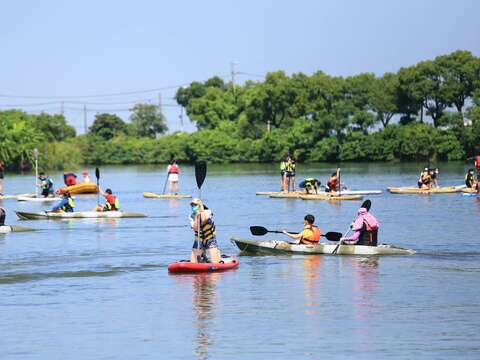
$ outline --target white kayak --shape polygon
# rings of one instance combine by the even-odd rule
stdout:
[[[36,195],[34,194],[19,194],[17,195],[0,195],[0,200],[13,199],[18,199],[20,197],[33,197]]]
[[[343,190],[339,193],[342,195],[375,195],[382,194],[382,191],[380,190],[350,190],[346,189],[348,190]],[[340,194],[337,192],[331,192],[331,194]]]
[[[4,234],[14,232],[22,232],[32,231],[36,230],[31,228],[20,226],[14,226],[2,225],[4,226],[0,226],[0,234]]]
[[[268,240],[260,241],[244,239],[236,237],[232,237],[231,239],[241,251],[252,253],[275,254],[320,254],[331,255],[337,246],[335,243],[321,243],[314,245],[295,244],[280,240]],[[402,248],[392,245],[380,244],[377,246],[353,245],[339,245],[336,255],[411,255],[415,253],[414,250]]]
[[[58,197],[36,197],[22,196],[18,196],[17,199],[18,201],[33,202],[43,202],[41,203],[50,202],[57,202],[62,200],[62,198]]]
[[[119,211],[113,211],[97,212],[93,211],[71,212],[50,212],[46,211],[40,212],[29,212],[15,211],[18,217],[23,220],[55,219],[61,219],[84,218],[136,218],[147,217],[145,214]]]

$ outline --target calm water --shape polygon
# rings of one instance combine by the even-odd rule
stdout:
[[[8,209],[7,223],[41,228],[38,232],[0,235],[0,359],[374,359],[480,359],[480,201],[457,194],[426,196],[385,194],[370,197],[373,212],[381,222],[380,241],[414,249],[419,253],[410,257],[242,256],[238,271],[213,274],[173,276],[166,272],[169,263],[189,256],[192,238],[187,219],[189,212],[188,201],[143,199],[142,191],[162,192],[165,170],[152,167],[117,167],[102,169],[101,185],[111,188],[119,195],[123,209],[148,213],[147,219],[44,221],[16,221],[13,209],[45,210],[45,206],[4,200],[1,205]],[[219,242],[224,253],[237,255],[238,251],[228,240],[231,235],[249,237],[249,225],[261,225],[273,229],[300,230],[305,213],[313,213],[323,231],[345,231],[361,202],[329,203],[255,196],[256,191],[278,190],[279,184],[277,166],[254,165],[250,166],[211,166],[201,194],[216,216]],[[415,185],[420,165],[346,165],[341,179],[353,189],[384,189],[388,186]],[[440,185],[461,185],[467,164],[442,165]],[[6,174],[6,193],[31,192],[32,176]],[[319,176],[323,181],[333,168],[313,164],[308,170],[300,165],[299,176]],[[181,192],[196,193],[192,168],[182,167]],[[96,195],[77,198],[77,210],[92,209],[96,203]],[[54,176],[57,186],[63,180],[58,172]]]

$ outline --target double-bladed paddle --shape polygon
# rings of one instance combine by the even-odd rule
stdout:
[[[251,226],[250,229],[252,235],[258,236],[262,236],[268,233],[284,233],[281,231],[273,230],[269,230],[264,227],[260,226]],[[342,234],[338,232],[328,232],[325,234],[320,235],[324,237],[325,237],[330,241],[339,241],[342,236]],[[297,234],[299,233],[293,232],[288,232],[291,234]]]
[[[367,211],[367,213],[370,209],[371,207],[371,201],[368,199],[362,203],[361,208],[365,208]],[[332,252],[332,255],[336,255],[341,244],[341,242],[340,241]],[[351,228],[349,228],[346,233],[345,236],[349,233],[350,229]]]

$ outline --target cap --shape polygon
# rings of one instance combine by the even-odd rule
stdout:
[[[86,170],[85,169],[82,173],[82,175],[88,175],[88,171]]]
[[[190,203],[190,205],[199,205],[201,202],[201,200],[197,198],[194,198]]]
[[[112,194],[112,190],[108,188],[108,189],[105,190],[105,192],[111,195]]]

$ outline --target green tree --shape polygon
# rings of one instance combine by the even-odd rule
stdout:
[[[370,88],[369,101],[370,108],[376,115],[376,120],[381,122],[384,128],[388,125],[394,115],[400,112],[399,99],[399,80],[397,74],[391,73],[385,73],[382,77],[374,79]]]
[[[45,134],[47,141],[62,141],[68,138],[72,138],[76,136],[75,128],[67,124],[66,120],[64,116],[59,114],[53,115],[42,113],[41,114],[34,116],[35,122],[34,120],[35,127]]]
[[[157,134],[163,134],[168,130],[165,118],[157,105],[149,104],[136,104],[131,111],[133,112],[130,118],[131,122],[135,126],[138,137],[146,137],[155,138]]]
[[[89,129],[90,134],[98,136],[105,140],[109,140],[117,136],[126,132],[127,127],[124,121],[117,116],[117,115],[105,113],[95,114],[95,119],[92,125]]]

